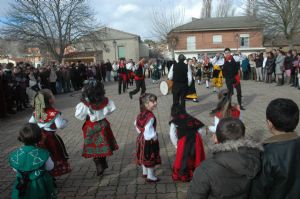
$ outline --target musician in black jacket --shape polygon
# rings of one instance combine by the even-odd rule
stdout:
[[[185,97],[188,90],[188,87],[191,85],[192,81],[192,73],[190,69],[187,64],[184,63],[184,62],[186,58],[183,54],[180,54],[178,58],[178,63],[175,63],[171,68],[168,75],[168,79],[174,80],[173,81],[173,85],[172,89],[173,97],[173,104],[181,104],[184,108],[185,110]],[[182,75],[185,74],[187,75]]]

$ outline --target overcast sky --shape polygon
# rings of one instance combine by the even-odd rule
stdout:
[[[91,6],[94,10],[96,14],[97,19],[105,26],[106,26],[139,35],[144,39],[155,39],[155,36],[151,30],[151,11],[157,7],[172,7],[175,9],[179,9],[184,8],[185,12],[185,22],[191,21],[192,17],[199,18],[201,11],[201,0],[87,0]],[[0,18],[3,18],[9,7],[9,2],[16,1],[18,0],[0,0]],[[233,5],[236,9],[236,15],[242,15],[242,4],[243,0],[232,0]],[[213,5],[218,1],[223,1],[221,0],[213,0]]]

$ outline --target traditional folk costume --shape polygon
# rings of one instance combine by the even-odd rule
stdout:
[[[143,168],[143,177],[147,177],[149,179],[154,176],[153,175],[153,171],[155,166],[161,164],[161,159],[159,149],[159,144],[156,129],[156,119],[154,115],[151,111],[147,110],[143,110],[138,116],[135,122],[136,129],[139,134],[137,138],[136,145],[136,160],[137,164],[142,166]],[[144,173],[145,169],[147,171]]]
[[[104,158],[102,164],[104,164],[104,167],[107,168],[107,165],[105,157],[110,156],[114,153],[112,152],[119,148],[111,129],[110,124],[106,118],[106,116],[112,113],[116,108],[114,102],[105,97],[103,102],[99,104],[93,104],[83,100],[79,103],[76,107],[75,117],[80,120],[86,120],[82,128],[83,133],[84,141],[82,156],[86,158]]]
[[[217,132],[216,131],[217,126],[220,120],[223,118],[222,113],[223,112],[220,111],[216,112],[216,113],[214,117],[214,124],[213,126],[209,126],[209,131],[213,133]],[[230,114],[232,118],[236,118],[242,120],[242,116],[239,109],[235,107],[232,107],[231,110],[231,114]]]
[[[192,82],[190,86],[188,88],[187,94],[185,98],[189,100],[193,100],[194,102],[198,102],[198,98],[195,86],[195,82],[194,78],[192,78]],[[194,71],[196,70],[192,67],[194,66],[187,66],[190,67],[191,70],[193,75],[196,73]]]
[[[42,116],[34,112],[28,123],[35,123],[41,128],[42,132],[43,139],[38,143],[38,146],[47,149],[50,153],[50,155],[54,163],[54,168],[51,172],[51,176],[60,176],[71,172],[70,164],[68,162],[68,155],[64,143],[62,139],[59,135],[55,133],[57,129],[62,129],[66,126],[67,122],[61,116],[61,112],[53,108],[48,108]]]
[[[20,148],[12,152],[9,157],[9,162],[11,166],[17,173],[17,179],[14,184],[12,194],[12,199],[46,199],[53,199],[57,198],[57,193],[53,179],[53,177],[49,174],[47,170],[49,170],[53,167],[53,163],[49,155],[49,152],[44,149],[34,146],[29,145],[25,145]]]
[[[196,78],[199,85],[200,84],[202,80],[202,72],[201,67],[202,69],[202,64],[200,63],[196,63],[195,68],[196,72],[195,76],[195,80]]]
[[[132,86],[133,84],[134,75],[133,68],[133,64],[131,63],[127,63],[126,66],[127,72],[128,70],[127,77],[127,84],[128,84]],[[127,86],[128,89],[128,85]]]
[[[189,181],[192,179],[195,168],[199,166],[201,162],[205,159],[205,154],[202,139],[200,133],[203,133],[201,128],[205,125],[202,122],[191,116],[187,114],[181,114],[171,120],[169,124],[170,124],[170,137],[173,144],[177,149],[176,156],[175,160],[173,164],[173,172],[172,177],[174,181]]]
[[[209,83],[211,76],[211,68],[212,66],[210,62],[208,57],[206,58],[204,58],[204,62],[202,68],[202,78],[206,83],[206,87],[209,88]]]
[[[220,66],[218,65],[214,65],[213,68],[213,74],[212,76],[213,80],[213,84],[215,88],[216,86],[219,90],[223,85],[223,79],[222,70]]]
[[[118,93],[121,94],[121,86],[123,90],[123,93],[125,93],[127,85],[127,71],[126,67],[124,63],[119,63],[118,74]],[[123,83],[123,87],[122,85]]]
[[[152,65],[153,67],[152,71],[153,70],[151,77],[153,81],[153,83],[157,83],[159,81],[161,74],[160,75],[160,70],[157,64],[154,64]]]

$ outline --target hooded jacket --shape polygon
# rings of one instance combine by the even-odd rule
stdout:
[[[247,199],[249,193],[252,179],[256,176],[260,169],[261,164],[260,159],[262,149],[261,145],[254,141],[249,139],[243,138],[243,139],[227,141],[223,143],[214,145],[211,150],[213,154],[213,156],[201,163],[201,164],[196,170],[188,191],[188,199],[214,199],[216,198],[221,199],[225,198],[236,199]]]

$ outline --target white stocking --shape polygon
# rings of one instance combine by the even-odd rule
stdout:
[[[147,178],[148,179],[153,180],[157,180],[157,178],[154,174],[154,168],[147,168],[147,173],[148,171]]]
[[[206,80],[206,87],[209,87],[209,82],[210,81]]]
[[[144,165],[142,165],[143,175],[147,175],[148,174],[147,169]]]

